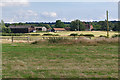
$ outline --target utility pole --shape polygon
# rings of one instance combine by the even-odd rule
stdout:
[[[106,13],[107,15],[107,38],[109,38],[109,29],[108,18],[108,9]]]

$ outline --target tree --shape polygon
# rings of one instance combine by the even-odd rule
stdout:
[[[75,20],[71,22],[70,27],[73,32],[75,30],[80,31],[85,30],[85,25],[79,20]]]
[[[10,33],[11,32],[10,28],[6,27],[5,24],[3,20],[1,20],[0,27],[0,31],[4,33]]]
[[[66,25],[62,22],[60,21],[62,20],[56,20],[56,22],[55,27],[58,28],[64,28],[65,26]]]
[[[107,24],[106,20],[104,21],[99,21],[98,24],[101,25],[101,30],[107,30]]]
[[[109,21],[108,24],[109,22],[109,27],[111,31],[115,26],[115,24],[113,24],[113,23]]]
[[[120,23],[118,22],[113,24],[115,25],[114,26],[112,30],[115,31],[120,31],[120,26],[119,28]]]
[[[49,24],[45,24],[45,27],[48,29],[52,29]]]

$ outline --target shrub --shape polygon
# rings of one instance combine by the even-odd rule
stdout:
[[[31,43],[33,44],[38,44],[38,41],[34,41],[34,42]]]
[[[80,34],[79,36],[84,36],[84,34]]]
[[[94,37],[94,35],[92,34],[85,34],[82,36],[90,37]]]
[[[112,38],[119,37],[120,37],[120,34],[116,34],[112,36]]]
[[[108,37],[104,35],[100,35],[99,37],[103,37],[107,38]]]
[[[43,36],[52,36],[54,34],[43,34]]]
[[[73,34],[70,34],[70,36],[77,36],[79,35],[75,33],[71,33]]]
[[[59,36],[59,34],[53,34],[53,36]]]
[[[32,34],[24,34],[24,36],[28,36]]]

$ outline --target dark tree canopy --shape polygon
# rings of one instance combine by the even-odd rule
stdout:
[[[6,33],[10,33],[11,32],[10,28],[6,27],[4,22],[5,21],[1,20],[0,27],[0,32]]]
[[[24,25],[22,26],[27,25],[29,25],[37,27],[37,26],[40,27],[38,26],[43,26],[47,28],[47,29],[51,29],[55,27],[58,28],[69,28],[69,30],[73,31],[77,30],[75,31],[83,31],[86,29],[84,28],[88,28],[84,25],[93,25],[94,30],[93,28],[93,30],[98,31],[106,31],[107,27],[106,20],[104,21],[100,21],[86,22],[81,22],[80,20],[76,20],[69,22],[63,22],[60,20],[56,20],[56,22],[51,22],[53,23],[49,22],[48,23],[44,22],[39,22],[41,23],[35,22],[36,23],[31,22],[27,23],[28,22],[24,23],[19,22],[21,23],[15,23],[9,24],[11,23],[5,23],[5,25],[3,20],[2,19],[1,24],[2,32],[10,32],[9,26],[12,25],[17,25],[15,26],[20,25]],[[120,21],[109,21],[109,29],[114,31],[118,31],[119,30],[120,32],[120,30],[119,26],[120,25]],[[117,24],[119,23],[119,25]]]
[[[71,22],[70,26],[72,31],[76,30],[79,31],[85,30],[85,25],[79,20],[75,20]]]
[[[55,28],[64,28],[65,26],[66,25],[62,22],[60,21],[62,20],[56,20]]]

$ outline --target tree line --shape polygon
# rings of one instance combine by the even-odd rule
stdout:
[[[54,23],[20,23],[22,22],[18,23],[14,23],[10,24],[8,23],[4,23],[4,22],[2,19],[0,24],[1,28],[0,31],[3,32],[10,33],[11,31],[9,27],[11,25],[16,25],[14,26],[21,25],[26,25],[37,26],[35,27],[39,26],[43,26],[47,28],[47,29],[60,28],[69,28],[70,31],[85,31],[86,27],[86,25],[93,25],[93,29],[96,31],[106,31],[107,27],[107,23],[105,19],[105,21],[101,21],[97,22],[98,21],[88,22],[83,22],[77,19],[77,20],[72,21],[68,23],[63,22],[60,20],[55,20],[57,21],[53,24]],[[118,24],[119,26],[119,22],[117,21],[109,21],[109,24],[110,30],[115,31],[119,31],[120,30]]]

